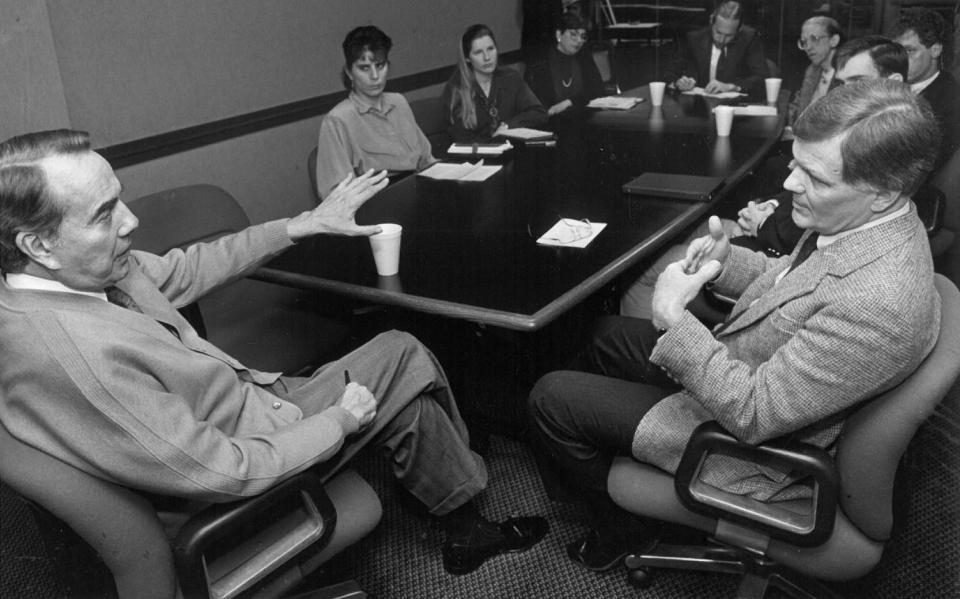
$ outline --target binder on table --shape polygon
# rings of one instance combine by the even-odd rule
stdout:
[[[723,184],[723,178],[717,177],[650,172],[646,172],[623,185],[622,190],[627,193],[641,195],[674,198],[693,201],[710,201],[718,188]]]

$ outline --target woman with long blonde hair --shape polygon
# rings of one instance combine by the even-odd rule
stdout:
[[[457,62],[458,67],[446,84],[443,91],[444,108],[449,119],[448,132],[455,142],[474,142],[487,141],[508,127],[534,127],[546,125],[547,117],[544,107],[515,70],[499,67],[497,47],[493,32],[486,25],[476,24],[468,27],[461,38],[460,51]]]

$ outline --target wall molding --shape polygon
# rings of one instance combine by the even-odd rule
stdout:
[[[96,151],[106,158],[115,169],[127,167],[246,135],[318,116],[327,112],[345,97],[346,91],[339,91],[215,121],[99,148]],[[404,93],[445,82],[452,74],[454,66],[447,66],[389,79],[389,91]],[[520,49],[501,54],[502,64],[519,61],[521,54]]]

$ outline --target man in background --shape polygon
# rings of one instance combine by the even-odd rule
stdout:
[[[674,64],[665,72],[664,79],[681,91],[688,91],[699,85],[706,93],[740,92],[748,94],[758,94],[768,73],[762,46],[755,29],[741,24],[743,11],[740,1],[723,0],[716,3],[710,18],[708,27],[688,33]]]

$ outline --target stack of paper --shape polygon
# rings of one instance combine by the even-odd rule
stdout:
[[[607,96],[605,97],[595,98],[588,103],[588,107],[600,109],[627,110],[634,107],[638,103],[644,100],[638,97],[612,96]]]
[[[681,92],[685,95],[698,95],[710,98],[721,99],[730,99],[748,95],[740,92],[732,92],[708,93],[701,87],[694,87],[692,90]]]
[[[418,174],[422,176],[434,179],[441,180],[474,181],[484,181],[502,168],[498,165],[484,165],[482,160],[474,164],[466,163],[458,164],[439,162],[432,165]]]
[[[508,128],[498,132],[497,135],[522,140],[541,140],[553,138],[553,133],[549,131],[545,131],[531,128],[518,127],[516,128]]]
[[[514,146],[508,141],[497,143],[477,143],[473,144],[459,143],[454,143],[448,148],[447,152],[451,154],[486,155],[500,155]]]
[[[777,110],[775,106],[765,105],[747,105],[743,106],[734,106],[734,114],[737,116],[777,116]]]

